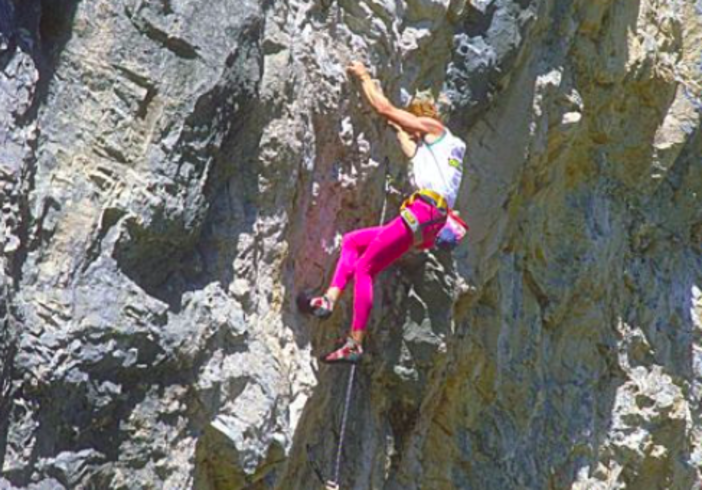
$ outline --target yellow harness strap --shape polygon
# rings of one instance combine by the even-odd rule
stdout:
[[[408,198],[402,203],[401,210],[405,209],[408,206],[415,202],[416,199],[421,195],[428,197],[433,200],[437,208],[441,210],[448,210],[448,204],[445,198],[438,193],[434,191],[427,189],[422,189],[415,192]]]
[[[400,214],[405,223],[406,223],[413,233],[415,246],[421,245],[423,238],[422,230],[423,226],[419,223],[416,217],[408,207],[423,195],[431,199],[439,210],[444,212],[448,211],[448,204],[444,197],[434,191],[427,189],[423,189],[413,193],[403,202],[400,208]]]

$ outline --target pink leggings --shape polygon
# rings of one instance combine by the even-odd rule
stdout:
[[[399,216],[382,226],[358,229],[343,236],[341,253],[331,285],[343,291],[351,276],[355,277],[354,298],[354,309],[352,325],[352,331],[365,331],[373,303],[373,280],[377,274],[393,263],[409,250],[413,243],[413,233]],[[434,207],[418,199],[409,206],[420,223],[441,218],[442,214]],[[432,246],[438,232],[444,224],[443,221],[425,227],[423,231],[423,242],[420,248],[424,249]]]

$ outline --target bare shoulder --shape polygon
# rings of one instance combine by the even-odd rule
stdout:
[[[440,138],[444,135],[446,131],[446,127],[439,120],[427,117],[419,117],[422,124],[426,129],[426,138],[428,142],[432,143],[436,140]]]

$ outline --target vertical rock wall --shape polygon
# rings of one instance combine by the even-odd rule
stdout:
[[[450,99],[448,125],[469,143],[465,179],[458,205],[472,226],[468,242],[451,256],[441,253],[410,254],[379,277],[366,361],[358,371],[341,474],[342,489],[692,489],[702,485],[702,141],[700,135],[702,36],[702,4],[677,0],[425,0],[385,1],[0,0],[0,325],[0,488],[310,489],[332,474],[347,370],[317,365],[315,359],[350,323],[350,293],[326,324],[299,317],[292,298],[299,290],[321,288],[330,277],[342,233],[391,218],[408,187],[407,168],[389,130],[364,105],[343,66],[355,58],[370,64],[388,96],[400,105],[417,89],[443,90]]]

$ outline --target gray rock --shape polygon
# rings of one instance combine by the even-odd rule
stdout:
[[[427,489],[500,488],[607,489],[698,488],[702,482],[702,307],[700,126],[702,19],[698,6],[673,0],[655,2],[490,0],[326,1],[79,1],[0,0],[0,357],[0,489],[102,488],[309,489],[333,475],[348,370],[318,365],[316,359],[348,326],[352,313],[350,292],[325,324],[298,315],[293,301],[299,290],[321,288],[331,276],[343,233],[393,218],[410,182],[392,133],[368,109],[343,69],[352,59],[366,60],[388,97],[400,104],[421,88],[450,97],[449,126],[468,142],[467,171],[458,206],[472,227],[467,242],[450,256],[441,252],[411,253],[378,277],[365,361],[357,371],[339,482],[343,488]]]

